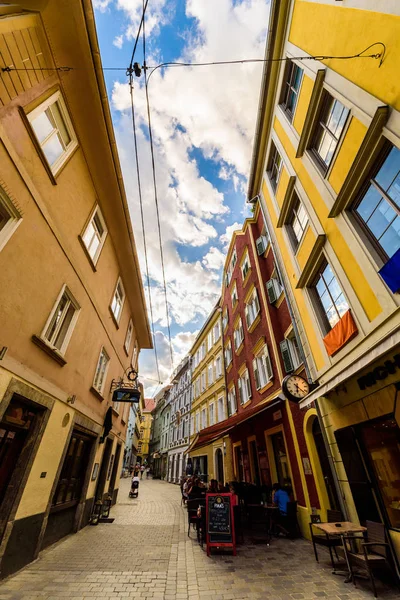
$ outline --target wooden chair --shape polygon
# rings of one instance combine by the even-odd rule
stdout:
[[[316,561],[319,562],[319,559],[316,546],[319,545],[328,548],[333,569],[335,569],[335,565],[332,550],[333,548],[337,559],[338,557],[336,548],[342,545],[341,539],[339,535],[335,536],[329,535],[325,533],[315,534],[313,528],[314,522],[309,523],[311,538],[315,555]],[[330,523],[338,522],[342,521],[342,515],[340,511],[328,509],[327,512],[327,522]]]
[[[190,536],[190,526],[192,525],[196,527],[197,529],[197,519],[198,521],[197,513],[197,509],[202,501],[198,498],[196,499],[191,499],[187,500],[188,523],[188,536]]]
[[[376,589],[373,572],[373,568],[378,566],[387,565],[393,570],[390,552],[390,547],[386,540],[385,526],[381,523],[366,521],[366,534],[361,538],[358,536],[349,536],[345,538],[344,548],[347,562],[354,585],[356,585],[355,577],[361,575],[353,570],[354,567],[366,572],[371,584],[375,597],[377,597]],[[362,539],[358,552],[354,551],[354,539]]]

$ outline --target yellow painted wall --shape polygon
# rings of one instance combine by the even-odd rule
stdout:
[[[310,174],[306,170],[301,159],[296,159],[295,154],[295,150],[292,145],[289,138],[278,119],[275,118],[274,125],[274,129],[278,136],[293,167],[313,206],[330,243],[338,258],[369,320],[372,321],[381,313],[382,309],[377,299],[374,291],[369,284],[360,266],[348,246],[334,219],[328,219],[329,210],[317,189]]]
[[[347,175],[350,167],[354,160],[368,128],[353,116],[350,123],[344,139],[339,151],[328,179],[336,193],[339,193]]]
[[[45,512],[54,480],[72,423],[73,409],[67,407],[64,403],[56,402],[54,406],[28,478],[16,515],[16,519],[20,519],[32,515]],[[68,413],[70,417],[68,424],[63,427],[63,420]],[[40,478],[41,472],[47,472],[46,478]]]
[[[314,83],[309,76],[304,75],[303,78],[293,122],[294,127],[300,136],[302,130],[308,109],[308,107],[311,96]]]
[[[283,166],[282,168],[278,184],[276,191],[276,198],[278,203],[280,207],[282,207],[289,179],[289,175],[287,171]]]
[[[300,244],[296,255],[300,268],[303,270],[308,259],[317,238],[317,237],[312,228],[309,226]]]
[[[289,41],[298,46],[311,55],[352,55],[358,53],[371,44],[380,41],[387,45],[387,53],[383,65],[379,68],[379,62],[373,59],[333,60],[323,61],[327,66],[384,102],[400,110],[400,97],[398,93],[398,58],[400,54],[400,17],[367,10],[361,10],[342,7],[337,3],[329,5],[296,0],[289,37]],[[377,53],[382,49],[378,45],[366,53]]]

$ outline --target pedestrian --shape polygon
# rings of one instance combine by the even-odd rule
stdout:
[[[145,471],[145,466],[143,465],[141,465],[140,470],[140,479],[142,479],[144,471]]]
[[[150,466],[147,466],[146,469],[146,479],[150,478],[149,477],[150,471]]]

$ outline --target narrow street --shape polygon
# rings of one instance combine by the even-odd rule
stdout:
[[[164,600],[218,600],[241,599],[277,600],[325,598],[332,599],[374,598],[371,591],[345,584],[343,577],[332,575],[324,553],[321,550],[321,564],[316,564],[310,543],[300,540],[275,539],[270,546],[252,544],[249,538],[245,546],[239,546],[237,558],[227,554],[214,555],[209,559],[196,542],[194,532],[187,538],[186,508],[181,507],[179,487],[160,481],[141,481],[139,499],[128,499],[130,479],[122,479],[118,503],[110,515],[115,518],[114,523],[87,527],[43,552],[38,560],[4,582],[0,587],[0,600],[53,600],[61,598],[80,600],[87,598],[111,599],[124,598]],[[379,586],[379,598],[390,600],[398,597],[398,593],[386,591]]]

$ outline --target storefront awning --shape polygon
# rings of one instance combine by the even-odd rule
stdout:
[[[230,430],[247,420],[270,408],[274,407],[284,401],[281,397],[279,397],[267,402],[262,402],[230,417],[228,419],[204,429],[198,433],[185,453],[186,454],[199,448],[207,445],[226,435]]]
[[[400,331],[391,334],[355,362],[352,363],[329,381],[312,391],[300,404],[300,408],[305,408],[320,397],[323,396],[333,389],[361,371],[377,360],[382,356],[391,351],[396,345],[400,344]]]

